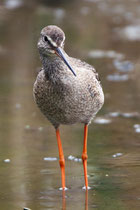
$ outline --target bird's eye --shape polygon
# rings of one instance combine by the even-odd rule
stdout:
[[[48,42],[48,40],[47,36],[44,36],[44,41],[47,42]]]

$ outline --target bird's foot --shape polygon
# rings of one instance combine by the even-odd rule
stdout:
[[[69,189],[66,187],[64,188],[60,187],[59,190],[62,191],[67,191]]]
[[[88,186],[87,187],[85,186],[81,188],[84,190],[90,190],[92,188]]]

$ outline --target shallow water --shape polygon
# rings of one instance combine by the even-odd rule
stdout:
[[[56,1],[50,1],[2,0],[0,6],[0,117],[0,209],[9,210],[23,209],[25,207],[33,210],[56,209],[71,210],[75,208],[78,210],[103,209],[117,210],[140,209],[140,89],[140,62],[139,58],[140,46],[139,38],[140,8],[138,0],[124,0],[116,1],[110,0],[104,1],[100,0]],[[93,123],[89,126],[88,149],[88,166],[89,184],[91,188],[87,193],[82,188],[84,185],[84,179],[81,158],[83,138],[83,125],[63,126],[60,128],[64,152],[66,159],[66,181],[68,189],[64,194],[59,189],[61,186],[57,144],[54,129],[37,108],[33,100],[32,92],[32,88],[40,63],[36,45],[41,28],[49,24],[55,24],[61,27],[65,31],[66,37],[66,50],[68,54],[82,59],[93,65],[99,72],[105,95],[105,102],[104,106]]]

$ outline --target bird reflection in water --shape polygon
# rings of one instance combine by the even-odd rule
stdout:
[[[66,210],[66,195],[65,192],[67,191],[62,190],[62,210]],[[88,190],[85,190],[85,210],[88,210]]]

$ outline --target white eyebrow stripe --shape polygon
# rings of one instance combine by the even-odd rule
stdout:
[[[57,45],[50,37],[46,35],[47,38],[54,47],[57,47]]]

